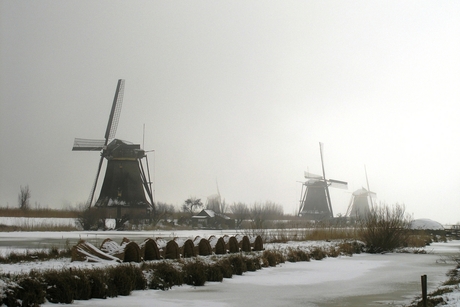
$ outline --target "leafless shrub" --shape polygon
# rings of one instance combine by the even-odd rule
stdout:
[[[359,220],[357,225],[359,238],[366,244],[366,251],[372,253],[379,253],[388,252],[394,250],[395,248],[402,247],[406,244],[410,234],[411,217],[406,215],[404,205],[395,204],[394,206],[382,205],[374,207],[366,217]]]
[[[249,210],[248,205],[240,202],[237,203],[233,203],[230,207],[230,210],[235,220],[236,228],[240,228],[240,227],[242,223],[245,219],[249,218]]]
[[[159,203],[156,203],[156,208],[155,215],[153,223],[155,225],[159,222],[164,221],[162,222],[166,222],[173,217],[175,212],[175,208],[174,205],[161,202],[157,202]]]
[[[260,229],[264,228],[264,222],[267,220],[271,219],[271,220],[283,217],[284,212],[282,206],[273,202],[268,201],[264,203],[259,203],[257,202],[253,204],[249,210],[251,221],[252,219],[253,228]]]
[[[306,261],[310,261],[310,255],[308,252],[297,247],[298,248],[289,247],[287,250],[286,260],[290,262]]]
[[[77,218],[77,223],[81,226],[83,230],[92,230],[105,229],[105,222],[107,217],[106,214],[105,210],[102,208],[88,208],[82,211],[81,211]]]
[[[20,209],[23,210],[28,210],[30,207],[30,199],[31,195],[30,190],[28,185],[24,186],[25,187],[21,186],[20,188],[20,192],[18,195],[18,204]]]

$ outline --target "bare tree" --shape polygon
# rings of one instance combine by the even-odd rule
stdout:
[[[284,211],[282,205],[270,201],[266,201],[264,205],[263,203],[263,207],[264,215],[265,215],[267,219],[278,219],[284,216]]]
[[[30,208],[30,204],[29,202],[31,195],[30,190],[28,185],[24,186],[20,186],[20,192],[18,195],[18,202],[19,208],[23,210],[27,210]]]
[[[223,215],[224,214],[227,212],[227,204],[224,198],[221,202],[220,207],[220,211]]]
[[[263,223],[264,222],[266,218],[262,203],[256,203],[255,203],[251,206],[250,211],[250,217],[252,221],[253,227],[253,228],[258,229],[262,229]]]
[[[81,203],[78,206],[79,213],[77,219],[77,223],[81,226],[83,230],[106,230],[107,213],[106,208],[97,208],[93,207],[89,209],[86,204]]]
[[[97,230],[98,219],[98,215],[96,209],[92,208],[86,208],[86,209],[80,212],[77,218],[77,223],[81,226],[83,230]]]
[[[131,217],[130,213],[125,213],[120,217],[115,218],[115,230],[124,230],[125,226],[125,225],[131,218]]]
[[[203,207],[203,202],[202,204],[201,199],[197,199],[192,197],[192,198],[187,199],[182,206],[182,211],[190,214],[190,216],[193,216],[194,213],[196,208],[200,208]]]
[[[232,213],[234,217],[237,229],[238,228],[239,228],[244,219],[250,218],[249,217],[249,209],[247,205],[243,203],[239,202],[238,203],[234,203],[230,206],[230,210]]]
[[[251,206],[250,211],[250,216],[253,223],[253,227],[257,229],[262,229],[265,221],[271,219],[276,219],[282,217],[284,213],[282,206],[273,202],[268,201],[264,203],[255,203]]]
[[[157,202],[159,203],[156,203],[156,213],[154,221],[153,221],[155,225],[159,222],[163,220],[164,221],[166,221],[174,215],[175,211],[174,205],[161,202]]]

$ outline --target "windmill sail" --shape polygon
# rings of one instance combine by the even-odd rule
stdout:
[[[304,177],[308,179],[322,179],[323,177],[324,176],[314,174],[309,172],[304,172]]]
[[[124,93],[124,87],[125,81],[121,79],[118,82],[113,102],[105,135],[105,139],[106,141],[105,145],[107,145],[109,139],[114,139],[119,120]]]
[[[328,185],[331,187],[343,189],[347,189],[348,188],[348,184],[347,182],[331,179],[330,179],[327,181],[331,184]]]
[[[74,140],[74,144],[72,150],[73,151],[100,151],[104,148],[105,144],[105,140],[89,139],[75,138]]]
[[[323,153],[323,144],[320,142],[320,151],[322,170],[323,175],[318,175],[307,172],[304,174],[307,181],[303,183],[300,204],[299,215],[310,220],[323,220],[333,218],[333,214],[331,202],[331,198],[329,192],[329,187],[347,188],[347,182],[331,179],[326,179],[324,166]]]

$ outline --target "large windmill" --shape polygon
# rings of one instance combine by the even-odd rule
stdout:
[[[346,216],[352,219],[361,219],[366,217],[371,211],[373,207],[373,198],[376,197],[376,193],[370,191],[369,184],[366,167],[365,166],[365,171],[367,186],[367,190],[363,187],[353,192],[350,201],[346,214]]]
[[[94,206],[99,207],[117,207],[119,212],[120,208],[144,208],[148,210],[154,210],[154,205],[149,172],[148,167],[148,162],[146,154],[139,144],[133,144],[124,140],[115,139],[115,134],[117,127],[121,110],[124,90],[124,80],[119,79],[118,82],[109,118],[104,138],[100,140],[75,138],[72,151],[101,151],[101,156],[95,181],[92,187],[88,201],[88,207],[92,206],[95,192],[104,158],[107,160],[106,172],[99,196]],[[147,173],[145,172],[142,161],[145,157],[147,168]],[[150,202],[146,199],[146,194],[148,195]]]
[[[329,190],[329,186],[340,188],[347,188],[347,182],[331,179],[326,179],[323,157],[323,144],[319,142],[322,168],[322,175],[316,175],[305,171],[305,178],[308,180],[302,184],[301,196],[299,210],[299,215],[307,219],[318,221],[333,218],[333,212]]]

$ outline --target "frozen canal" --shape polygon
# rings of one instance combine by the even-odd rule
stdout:
[[[362,254],[351,257],[330,258],[319,261],[286,263],[274,268],[265,268],[256,272],[247,272],[242,276],[235,276],[220,283],[206,283],[204,287],[180,286],[168,291],[151,290],[133,292],[131,296],[103,300],[75,301],[74,306],[163,306],[167,307],[186,306],[214,307],[241,306],[312,306],[401,306],[410,302],[413,298],[421,293],[420,276],[426,274],[428,278],[428,287],[432,290],[446,279],[446,272],[454,267],[454,263],[445,263],[447,256],[460,253],[460,241],[452,241],[448,243],[436,243],[426,248],[428,254],[390,254],[380,255]]]
[[[402,254],[396,253],[381,255],[362,254],[351,257],[328,258],[318,261],[291,263],[282,264],[274,268],[265,268],[256,272],[247,272],[242,276],[235,276],[220,283],[206,283],[205,286],[196,288],[185,285],[166,291],[153,290],[133,292],[131,296],[114,298],[103,300],[75,301],[74,306],[171,306],[262,306],[266,307],[279,306],[401,306],[410,302],[413,298],[421,293],[420,276],[426,274],[430,290],[435,288],[446,279],[446,272],[455,265],[444,261],[451,255],[460,253],[460,241],[452,241],[448,243],[437,243],[426,247],[427,254]],[[51,246],[63,247],[67,244],[74,245],[82,238],[98,246],[107,237],[119,242],[124,237],[139,243],[149,237],[192,237],[197,236],[208,237],[213,234],[219,236],[226,234],[232,235],[236,232],[203,231],[145,232],[22,232],[0,233],[0,253],[5,254],[14,251],[47,248]],[[12,265],[4,265],[0,268],[2,272],[29,270],[31,266]],[[50,264],[57,267],[70,265],[65,263],[61,264]],[[300,243],[292,241],[292,246]]]

